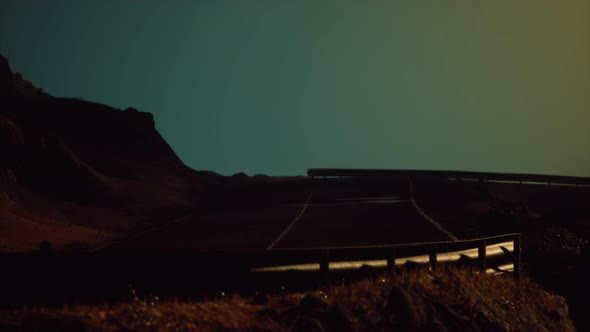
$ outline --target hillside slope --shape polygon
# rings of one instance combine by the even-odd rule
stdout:
[[[123,111],[109,106],[77,99],[52,97],[11,71],[7,60],[0,55],[0,251],[23,251],[38,250],[40,241],[47,240],[57,248],[88,248],[191,211],[205,191],[197,179],[203,174],[185,166],[157,131],[152,114],[129,108]]]

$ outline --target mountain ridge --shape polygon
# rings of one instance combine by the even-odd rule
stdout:
[[[80,99],[55,97],[47,94],[17,73],[13,73],[6,58],[0,55],[0,251],[26,251],[37,250],[41,240],[47,240],[59,248],[66,248],[74,243],[92,247],[175,217],[180,214],[197,209],[206,195],[207,186],[221,178],[216,173],[196,171],[185,165],[156,129],[153,114],[130,107],[124,110]]]

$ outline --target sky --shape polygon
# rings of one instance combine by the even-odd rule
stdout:
[[[280,175],[304,175],[309,167],[460,170],[590,176],[590,0],[408,1],[284,1],[280,0],[144,1],[59,1],[3,0],[0,15],[0,53],[7,57],[13,69],[53,96],[80,98],[122,108],[132,107],[154,114],[158,131],[187,165],[197,170],[211,170],[227,176],[236,173]]]

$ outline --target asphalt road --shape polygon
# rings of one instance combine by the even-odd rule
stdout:
[[[317,180],[303,185],[287,185],[275,184],[267,186],[242,187],[230,190],[218,196],[213,208],[201,215],[183,219],[152,231],[148,231],[105,249],[109,251],[130,251],[187,252],[200,250],[235,249],[291,248],[390,244],[449,240],[421,216],[411,204],[407,182],[395,183],[362,183],[350,181]]]

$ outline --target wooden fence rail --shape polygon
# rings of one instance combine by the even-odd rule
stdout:
[[[128,283],[161,295],[188,296],[201,296],[231,287],[244,290],[261,289],[275,289],[285,279],[272,273],[259,273],[271,267],[302,264],[313,265],[317,271],[326,272],[338,268],[338,264],[357,261],[361,263],[343,269],[359,267],[367,260],[379,260],[384,268],[392,268],[417,255],[429,257],[423,263],[435,266],[449,261],[445,254],[465,250],[474,258],[472,262],[483,270],[495,263],[501,264],[512,263],[515,278],[520,279],[520,234],[507,234],[499,236],[460,241],[355,247],[253,250],[208,250],[179,253],[151,252],[133,253],[116,252],[64,253],[17,253],[0,255],[0,264],[2,268],[0,288],[0,306],[29,305],[33,303],[62,303],[69,299],[88,301],[104,301],[108,299],[126,299],[128,295]],[[291,285],[317,280],[315,273],[296,273],[299,279],[289,281]],[[501,252],[493,257],[488,249],[501,243],[513,251],[507,257]]]
[[[394,268],[398,259],[420,256],[427,256],[429,265],[434,268],[439,262],[439,256],[446,254],[455,254],[459,255],[461,251],[470,250],[477,250],[476,262],[484,272],[492,259],[496,265],[508,262],[513,263],[513,274],[517,280],[521,278],[521,237],[520,232],[496,236],[466,240],[374,246],[339,247],[319,248],[305,248],[273,249],[262,251],[251,251],[252,256],[256,256],[258,262],[255,271],[275,271],[291,269],[316,263],[319,271],[324,273],[330,271],[330,263],[336,263],[362,261],[379,260],[385,261],[387,267]],[[508,255],[504,253],[491,257],[485,248],[506,242],[513,242],[513,250]]]

